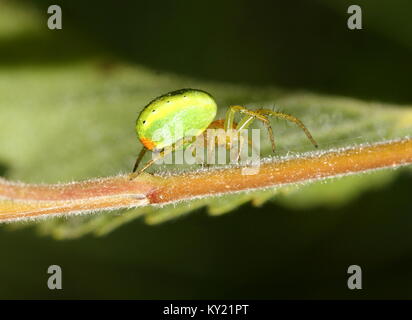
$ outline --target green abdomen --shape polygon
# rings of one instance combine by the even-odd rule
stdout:
[[[151,141],[155,149],[159,150],[172,145],[181,139],[185,137],[197,136],[203,132],[215,118],[217,107],[213,98],[207,93],[203,91],[192,89],[185,89],[169,93],[154,100],[145,107],[137,120],[136,129],[140,140]]]

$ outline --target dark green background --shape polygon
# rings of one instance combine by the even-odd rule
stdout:
[[[412,224],[411,175],[406,173],[384,189],[366,193],[356,201],[335,209],[288,210],[272,203],[257,209],[247,204],[231,214],[220,217],[208,217],[203,210],[184,218],[155,227],[146,226],[139,220],[130,223],[104,238],[85,237],[79,240],[61,241],[39,237],[31,229],[14,231],[0,230],[0,298],[7,298],[352,298],[411,298],[412,286]],[[198,78],[261,85],[275,85],[291,89],[301,89],[404,104],[411,103],[412,91],[410,87],[412,39],[412,3],[408,1],[362,1],[364,30],[350,32],[346,26],[348,2],[344,1],[120,1],[71,1],[32,1],[46,17],[47,6],[58,3],[63,7],[63,31],[51,31],[48,37],[32,35],[0,43],[0,66],[32,64],[58,64],[83,58],[102,50],[109,53],[113,58],[147,66],[159,72],[172,72]],[[346,288],[347,267],[352,264],[362,265],[364,275],[364,290],[352,292]],[[47,266],[58,263],[63,269],[63,291],[47,290]],[[7,176],[7,166],[0,164],[0,174]],[[76,47],[70,45],[72,38],[84,45]]]

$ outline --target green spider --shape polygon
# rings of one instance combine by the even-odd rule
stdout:
[[[239,135],[240,130],[248,128],[255,118],[262,121],[268,131],[273,153],[275,149],[275,143],[272,130],[268,116],[278,117],[295,123],[301,128],[314,146],[318,147],[317,143],[303,123],[292,115],[267,109],[249,110],[243,106],[235,105],[229,107],[224,120],[214,120],[217,110],[217,106],[212,96],[207,92],[196,89],[182,89],[162,95],[150,102],[142,111],[136,121],[136,130],[139,140],[144,146],[137,158],[130,179],[134,178],[144,171],[158,160],[164,157],[169,153],[192,144],[199,135],[205,134],[206,129],[223,129],[225,133],[230,129],[234,129],[235,134]],[[140,170],[135,172],[147,150],[159,152],[157,157],[147,162]],[[227,142],[227,135],[222,139],[217,139],[213,143],[220,145],[224,144],[229,149],[231,144]],[[245,115],[237,124],[234,120],[236,112]],[[184,130],[176,130],[178,127]]]

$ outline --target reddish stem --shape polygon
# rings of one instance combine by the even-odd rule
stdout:
[[[125,176],[119,176],[60,185],[28,185],[0,180],[0,206],[0,221],[11,221],[19,219],[56,214],[69,214],[114,209],[127,208],[151,204],[159,204],[173,202],[201,196],[210,196],[257,188],[270,187],[313,180],[376,169],[412,164],[412,139],[389,142],[363,147],[355,147],[347,150],[305,155],[295,159],[277,160],[262,164],[256,174],[250,175],[242,175],[242,167],[183,173],[169,176],[143,174],[131,181]]]

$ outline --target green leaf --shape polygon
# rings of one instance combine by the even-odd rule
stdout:
[[[311,131],[322,149],[326,150],[404,137],[412,133],[412,106],[400,106],[334,96],[321,95],[308,92],[292,92],[273,87],[254,87],[202,81],[170,74],[159,74],[140,66],[132,65],[90,45],[85,58],[69,59],[49,64],[28,64],[23,67],[17,64],[0,64],[0,163],[10,180],[19,180],[29,183],[49,183],[66,182],[129,172],[140,147],[134,129],[134,122],[141,109],[153,98],[171,90],[188,87],[200,88],[209,92],[215,97],[220,107],[218,117],[223,118],[228,105],[241,104],[251,108],[277,108],[299,117]],[[359,195],[364,190],[384,185],[393,179],[396,171],[386,170],[381,172],[360,175],[300,186],[292,186],[228,195],[222,197],[202,199],[161,207],[140,208],[128,211],[114,212],[90,216],[51,219],[37,224],[41,234],[49,234],[60,239],[79,237],[88,233],[103,235],[132,220],[143,216],[148,224],[159,224],[204,207],[211,216],[218,216],[229,212],[241,205],[250,202],[258,207],[269,200],[297,208],[303,208],[320,205],[333,206],[341,205]],[[11,40],[34,32],[51,51],[55,41],[70,56],[70,48],[80,48],[84,42],[67,34],[69,40],[65,42],[48,35],[38,28],[40,17],[33,11],[25,11],[7,2],[0,14],[0,48],[5,49],[18,45]],[[278,155],[295,155],[313,148],[301,131],[293,125],[273,120]],[[271,155],[270,143],[266,136],[262,135],[262,157]],[[190,166],[167,166],[154,167],[155,171],[183,170]],[[15,12],[24,24],[15,23]]]

